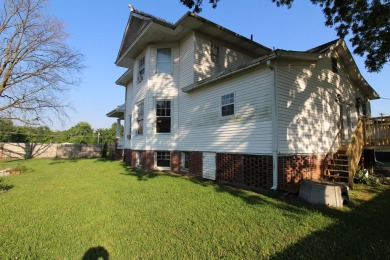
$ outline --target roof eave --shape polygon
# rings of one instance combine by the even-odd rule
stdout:
[[[121,76],[120,77],[115,83],[118,85],[126,87],[129,81],[130,82],[133,78],[133,72],[132,68],[130,68]]]
[[[345,41],[343,40],[339,40],[335,46],[336,50],[340,55],[340,59],[352,81],[359,87],[359,89],[363,91],[370,100],[374,100],[380,98],[379,94],[377,93],[365,79],[362,75],[353,58],[352,55],[346,45]]]
[[[297,59],[311,61],[315,61],[319,60],[320,56],[319,54],[307,53],[296,52],[292,51],[276,50],[268,55],[261,57],[257,59],[253,60],[245,66],[241,66],[236,69],[223,74],[218,75],[214,77],[207,78],[201,81],[192,84],[185,87],[181,88],[182,92],[189,93],[195,90],[205,86],[233,75],[242,72],[260,65],[266,63],[266,62],[277,58],[288,59]],[[271,63],[266,65],[272,68]]]

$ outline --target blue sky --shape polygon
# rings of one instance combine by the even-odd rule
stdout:
[[[68,110],[69,118],[64,126],[56,122],[51,128],[57,130],[65,130],[82,121],[89,122],[94,129],[110,127],[116,119],[106,117],[106,113],[124,102],[124,87],[115,85],[115,81],[125,72],[125,68],[115,67],[115,62],[130,11],[127,4],[132,4],[135,9],[154,15],[174,23],[184,15],[189,10],[176,0],[117,0],[113,1],[93,0],[52,0],[47,9],[48,13],[56,17],[63,22],[69,35],[68,44],[84,54],[86,67],[82,75],[82,82],[68,93],[68,98],[72,103],[75,110]],[[303,51],[338,38],[335,30],[324,25],[325,19],[319,6],[315,6],[308,1],[296,1],[291,9],[284,7],[277,8],[270,0],[255,1],[251,0],[232,1],[228,0],[221,0],[217,8],[213,10],[206,0],[201,16],[250,39],[251,33],[255,41],[268,47],[281,49]],[[362,74],[368,82],[381,96],[388,99],[374,100],[371,104],[373,116],[378,116],[380,112],[390,116],[390,64],[386,65],[380,73],[368,73],[364,66],[364,58],[354,55],[355,60]],[[352,53],[352,47],[346,38],[347,43]]]

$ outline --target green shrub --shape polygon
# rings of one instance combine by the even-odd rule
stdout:
[[[357,171],[356,170],[355,180],[357,183],[370,185],[373,186],[379,186],[380,184],[379,179],[372,175],[367,172],[365,172],[359,167]]]

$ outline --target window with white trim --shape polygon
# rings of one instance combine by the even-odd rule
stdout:
[[[137,135],[143,135],[144,123],[144,102],[142,102],[137,105]]]
[[[142,153],[141,151],[137,151],[136,154],[136,167],[139,167],[143,165],[141,165],[142,159]]]
[[[156,133],[170,133],[171,131],[171,101],[169,100],[159,100],[157,101],[156,102]]]
[[[171,155],[169,151],[157,151],[156,154],[156,166],[159,167],[170,167],[171,165]]]
[[[130,114],[129,119],[129,132],[127,136],[127,139],[131,139],[132,129],[132,118]]]
[[[213,61],[215,64],[219,64],[219,46],[212,43],[211,42],[211,47],[210,51],[212,63]]]
[[[138,74],[137,81],[140,82],[144,79],[145,69],[145,56],[143,56],[140,60],[139,58],[138,65]]]
[[[157,51],[156,70],[156,71],[158,74],[163,73],[171,74],[172,72],[172,49],[170,48],[158,48]]]
[[[234,93],[229,93],[231,94],[223,95],[221,98],[221,115],[224,116],[234,115],[235,111],[234,105],[235,103]]]
[[[189,152],[182,152],[181,155],[181,168],[185,170],[188,170],[189,168]]]

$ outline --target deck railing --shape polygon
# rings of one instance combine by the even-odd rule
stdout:
[[[365,148],[377,149],[379,148],[390,147],[390,115],[385,117],[381,117],[369,118],[363,120],[364,125],[365,139]]]
[[[347,149],[346,154],[348,158],[348,165],[349,173],[348,182],[351,189],[353,189],[353,179],[354,177],[359,164],[360,159],[363,151],[364,143],[364,129],[363,127],[364,125],[362,121],[359,121],[357,126],[352,136],[350,144],[349,144]]]

